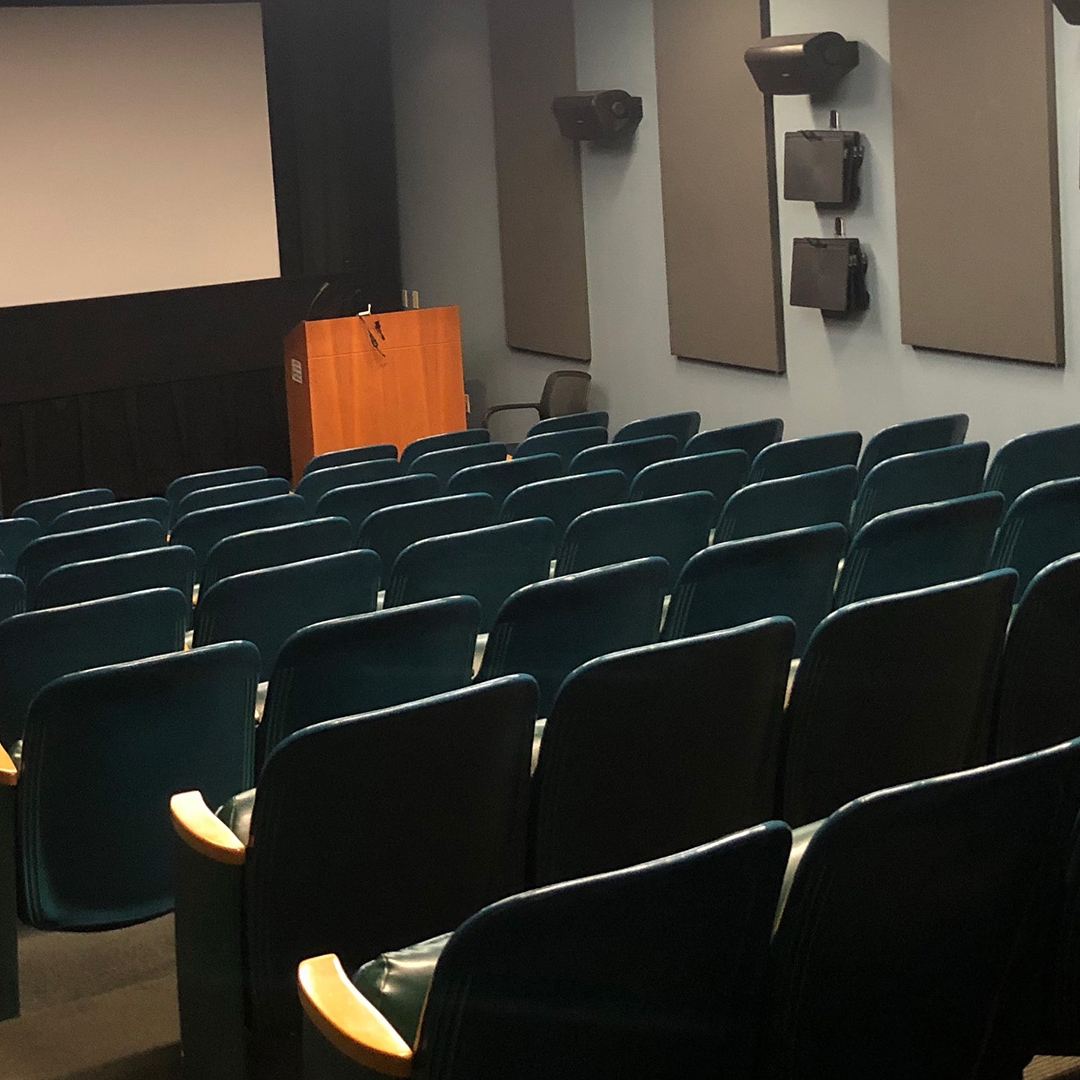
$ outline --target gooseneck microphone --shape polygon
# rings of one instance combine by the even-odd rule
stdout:
[[[318,290],[308,306],[303,321],[308,321],[311,317],[313,311],[318,301],[330,286],[330,281],[326,280]]]

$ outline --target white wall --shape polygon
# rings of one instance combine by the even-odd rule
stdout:
[[[676,360],[669,353],[661,207],[651,0],[575,0],[580,88],[624,87],[643,96],[646,117],[630,150],[583,149],[585,211],[594,342],[593,403],[610,409],[615,426],[640,415],[684,408],[700,409],[705,427],[770,415],[784,416],[790,436],[856,426],[868,434],[882,426],[919,415],[966,410],[972,417],[970,438],[985,438],[995,446],[1022,431],[1080,420],[1080,301],[1074,299],[1080,278],[1080,132],[1080,32],[1056,16],[1067,332],[1070,360],[1065,372],[1022,364],[916,351],[900,344],[893,172],[887,0],[771,0],[774,34],[833,29],[862,42],[862,62],[825,108],[812,108],[807,98],[776,98],[776,128],[781,162],[784,131],[828,125],[828,108],[838,108],[845,127],[863,131],[868,145],[862,206],[848,215],[848,235],[861,237],[871,256],[872,311],[848,324],[827,324],[813,311],[787,307],[788,374],[780,377]],[[492,402],[534,398],[547,373],[567,362],[511,352],[503,340],[488,51],[482,0],[398,0],[395,23],[395,59],[405,278],[426,303],[458,302],[463,308],[468,377],[485,379]],[[813,205],[780,202],[785,298],[792,240],[796,235],[829,235],[833,218],[818,215]]]

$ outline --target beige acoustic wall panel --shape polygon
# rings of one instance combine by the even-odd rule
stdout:
[[[1058,365],[1065,363],[1052,9],[1048,0],[891,0],[890,13],[902,338],[908,345]]]
[[[743,61],[744,51],[768,33],[767,0],[654,0],[662,179],[672,346],[675,355],[775,372],[785,371],[772,103],[761,94]]]
[[[511,347],[582,360],[591,359],[588,290],[580,156],[576,144],[561,136],[551,108],[554,97],[576,93],[576,57],[572,0],[544,0],[543,4],[516,0],[488,0],[494,102],[497,175],[507,341]]]

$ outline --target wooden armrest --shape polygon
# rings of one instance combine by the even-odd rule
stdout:
[[[18,772],[10,756],[4,748],[0,745],[0,786],[11,787],[16,787],[18,780]]]
[[[329,954],[303,961],[299,966],[298,977],[300,1000],[305,1013],[319,1032],[339,1051],[351,1060],[384,1076],[407,1078],[411,1076],[413,1055],[411,1049],[392,1025],[353,985],[347,977],[337,956]]]
[[[781,888],[781,892],[775,916],[773,930],[773,935],[778,928],[784,912],[797,869],[813,837],[827,819],[822,819],[794,829],[792,835],[792,845]]]
[[[169,802],[174,830],[183,842],[198,853],[214,861],[229,865],[243,866],[247,850],[242,842],[207,806],[200,792],[193,791],[174,795]]]

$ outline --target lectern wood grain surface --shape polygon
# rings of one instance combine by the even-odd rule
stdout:
[[[285,368],[293,481],[297,483],[307,462],[316,454],[373,443],[392,443],[400,449],[416,438],[462,429],[466,426],[459,311],[456,306],[303,322],[285,339]]]

